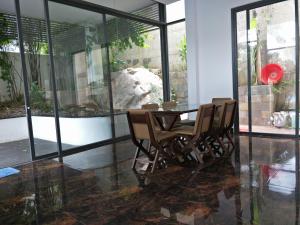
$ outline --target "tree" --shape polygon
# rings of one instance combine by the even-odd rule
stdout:
[[[9,31],[10,27],[6,17],[4,13],[0,13],[0,67],[1,71],[0,75],[0,79],[7,83],[7,91],[11,101],[18,101],[22,99],[21,88],[22,76],[20,75],[18,71],[15,67],[15,63],[13,62],[13,58],[9,56],[8,51],[11,46],[16,45],[16,44],[15,40],[11,37],[10,38],[7,34],[12,32],[14,31]],[[21,82],[18,83],[16,79],[17,77],[19,78]]]

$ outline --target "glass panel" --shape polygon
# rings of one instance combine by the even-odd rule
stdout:
[[[111,119],[109,115],[110,110],[109,105],[109,97],[107,71],[107,58],[104,38],[103,15],[85,10],[57,3],[49,2],[49,10],[51,23],[54,57],[55,71],[57,86],[57,90],[59,105],[60,125],[62,141],[64,150],[74,147],[97,142],[112,138],[111,127]]]
[[[182,19],[186,18],[185,17],[185,0],[180,0],[173,3],[169,4],[166,6],[167,16],[167,21],[168,23],[171,22]]]
[[[26,115],[24,108],[24,93],[21,63],[21,58],[19,52],[17,29],[16,20],[14,1],[3,1],[0,6],[0,128],[0,167],[10,166],[27,162],[31,160],[27,122]]]
[[[252,105],[252,132],[286,134],[295,134],[295,40],[295,20],[294,1],[285,1],[252,10],[250,12],[250,30],[248,31],[249,43],[251,50],[251,74],[252,78],[251,83]]]
[[[32,122],[34,139],[36,156],[40,156],[58,151],[57,143],[53,105],[53,92],[50,80],[50,65],[48,51],[48,45],[46,29],[46,24],[43,13],[44,7],[43,0],[32,0],[31,4],[29,8],[27,0],[21,0],[20,5],[22,20],[22,31],[24,43],[28,80],[30,95],[30,101],[32,116]]]
[[[130,108],[141,108],[142,104],[153,103],[161,104],[163,97],[161,62],[160,35],[160,31],[158,28],[134,21],[120,18],[109,18],[107,22],[108,33],[110,49],[110,62],[113,97],[113,103],[115,111],[124,111]]]
[[[186,36],[185,22],[174,24],[168,26],[168,39],[169,61],[169,71],[171,90],[171,99],[179,104],[188,104],[188,93],[187,74],[187,70],[186,57],[187,53]]]
[[[116,137],[120,137],[125,136],[130,134],[127,118],[127,115],[125,114],[120,114],[122,115],[118,115],[114,116],[115,131],[115,135]]]
[[[242,11],[242,12],[237,13],[237,52],[238,60],[237,58],[238,66],[238,82],[239,104],[239,126],[240,132],[245,132],[249,131],[248,122],[249,124],[248,117],[248,89],[247,66],[247,34],[246,11]]]

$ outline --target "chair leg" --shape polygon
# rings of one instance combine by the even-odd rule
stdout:
[[[203,154],[201,153],[200,152],[196,146],[192,144],[192,146],[191,146],[194,153],[196,157],[198,162],[202,164],[203,164],[204,160],[203,162]]]
[[[227,149],[223,142],[218,135],[217,137],[216,135],[216,141],[218,142],[225,154],[228,153],[228,147]]]
[[[160,149],[157,149],[154,160],[152,163],[152,166],[151,173],[153,173],[157,165],[158,160],[160,152]]]
[[[206,149],[207,147],[208,151],[213,158],[214,160],[216,157],[211,146],[208,144],[206,140],[204,140],[203,143]]]
[[[141,150],[139,146],[138,146],[136,150],[135,155],[133,160],[132,169],[136,169],[135,168],[136,165],[137,159],[139,156]],[[143,140],[142,139],[139,143],[141,146],[143,144]]]
[[[233,149],[235,145],[231,136],[230,131],[226,131],[225,133],[225,137],[226,136],[230,143],[233,147]]]

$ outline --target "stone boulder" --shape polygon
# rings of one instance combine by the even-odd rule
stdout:
[[[114,108],[117,109],[140,108],[143,104],[152,103],[159,103],[163,97],[162,79],[157,75],[147,69],[143,68],[128,68],[121,71],[115,72],[112,73],[112,83],[114,104]]]

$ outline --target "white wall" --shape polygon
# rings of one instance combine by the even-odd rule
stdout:
[[[112,138],[111,127],[111,122],[110,117],[93,117],[91,118],[60,118],[61,136],[61,140],[63,144],[75,145],[76,146],[88,144],[105,140]],[[0,143],[3,143],[21,140],[29,138],[27,125],[27,121],[26,117],[21,117],[19,118],[1,119],[0,124]],[[54,117],[46,117],[32,116],[33,130],[33,134],[35,139],[36,138],[48,141],[56,142],[56,137],[55,124]]]
[[[232,68],[231,26],[231,9],[235,7],[254,2],[257,0],[186,0],[186,18],[187,40],[187,57],[188,73],[189,95],[189,104],[201,104],[210,102],[212,97],[225,97],[233,95]]]
[[[110,117],[93,117],[91,118],[60,118],[61,138],[62,143],[77,146],[84,145],[109,139],[112,137],[111,132],[111,124]],[[44,117],[32,116],[33,126],[33,131],[34,137],[39,139],[56,142],[55,122],[53,117]]]
[[[26,117],[18,117],[20,118],[5,119],[1,119],[0,122],[0,143],[3,143],[28,139],[29,135],[28,134],[27,120]]]

